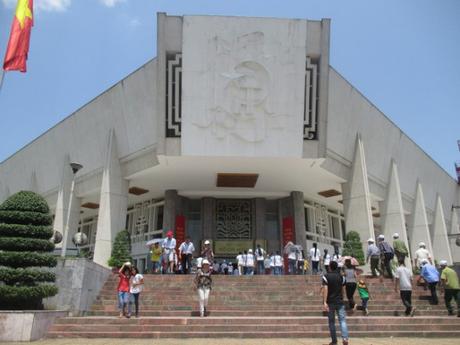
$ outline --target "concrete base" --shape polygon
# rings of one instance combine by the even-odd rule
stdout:
[[[69,258],[58,260],[58,264],[55,269],[56,275],[56,284],[59,288],[59,292],[56,296],[49,298],[43,300],[45,308],[49,310],[56,309],[69,311],[71,316],[76,316],[83,315],[88,311],[107,279],[111,274],[111,270],[85,258]]]
[[[59,317],[64,317],[68,315],[68,311],[0,311],[0,341],[31,341],[43,338],[49,328],[54,322],[55,319]]]

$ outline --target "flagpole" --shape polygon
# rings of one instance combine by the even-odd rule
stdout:
[[[5,74],[5,72],[2,68],[1,70],[0,81],[0,93],[1,93],[3,85],[4,78]]]

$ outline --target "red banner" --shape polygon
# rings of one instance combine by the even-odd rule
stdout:
[[[295,232],[293,218],[289,216],[282,219],[282,237],[283,249],[289,241],[293,242],[294,244],[295,240]],[[284,267],[286,273],[288,269],[288,262],[287,255],[284,255]]]
[[[176,215],[175,229],[176,249],[184,242],[185,242],[185,238],[186,234],[185,233],[185,216],[183,215],[178,215],[177,217]]]

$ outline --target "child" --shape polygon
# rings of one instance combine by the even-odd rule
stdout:
[[[118,295],[118,307],[120,312],[119,317],[125,316],[129,318],[129,314],[128,314],[126,309],[128,302],[129,298],[130,286],[130,278],[131,264],[128,262],[123,264],[118,273],[119,275],[119,281],[117,289]]]
[[[360,296],[362,303],[362,307],[363,313],[367,316],[369,315],[368,306],[369,297],[369,293],[368,288],[364,280],[365,279],[360,279],[358,283],[358,292]]]
[[[399,285],[400,296],[403,303],[406,308],[405,312],[406,316],[413,316],[416,308],[412,306],[412,285],[413,275],[411,270],[406,267],[403,260],[399,261],[399,266],[396,271],[394,276],[395,280],[394,287],[396,293]]]

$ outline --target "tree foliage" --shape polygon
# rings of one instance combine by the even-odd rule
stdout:
[[[343,251],[342,254],[344,256],[351,256],[357,259],[361,266],[365,264],[365,259],[362,242],[361,241],[359,233],[355,231],[351,231],[347,233]]]
[[[13,195],[0,206],[0,267],[0,309],[42,309],[42,299],[57,294],[57,287],[49,282],[55,281],[55,274],[46,269],[57,265],[56,257],[51,254],[55,245],[49,240],[53,232],[51,226],[52,220],[47,203],[41,196],[32,192],[23,191]]]
[[[112,249],[111,257],[108,261],[108,265],[111,267],[116,267],[118,268],[122,266],[124,262],[132,261],[131,252],[131,248],[130,235],[127,230],[122,230],[116,235]]]

